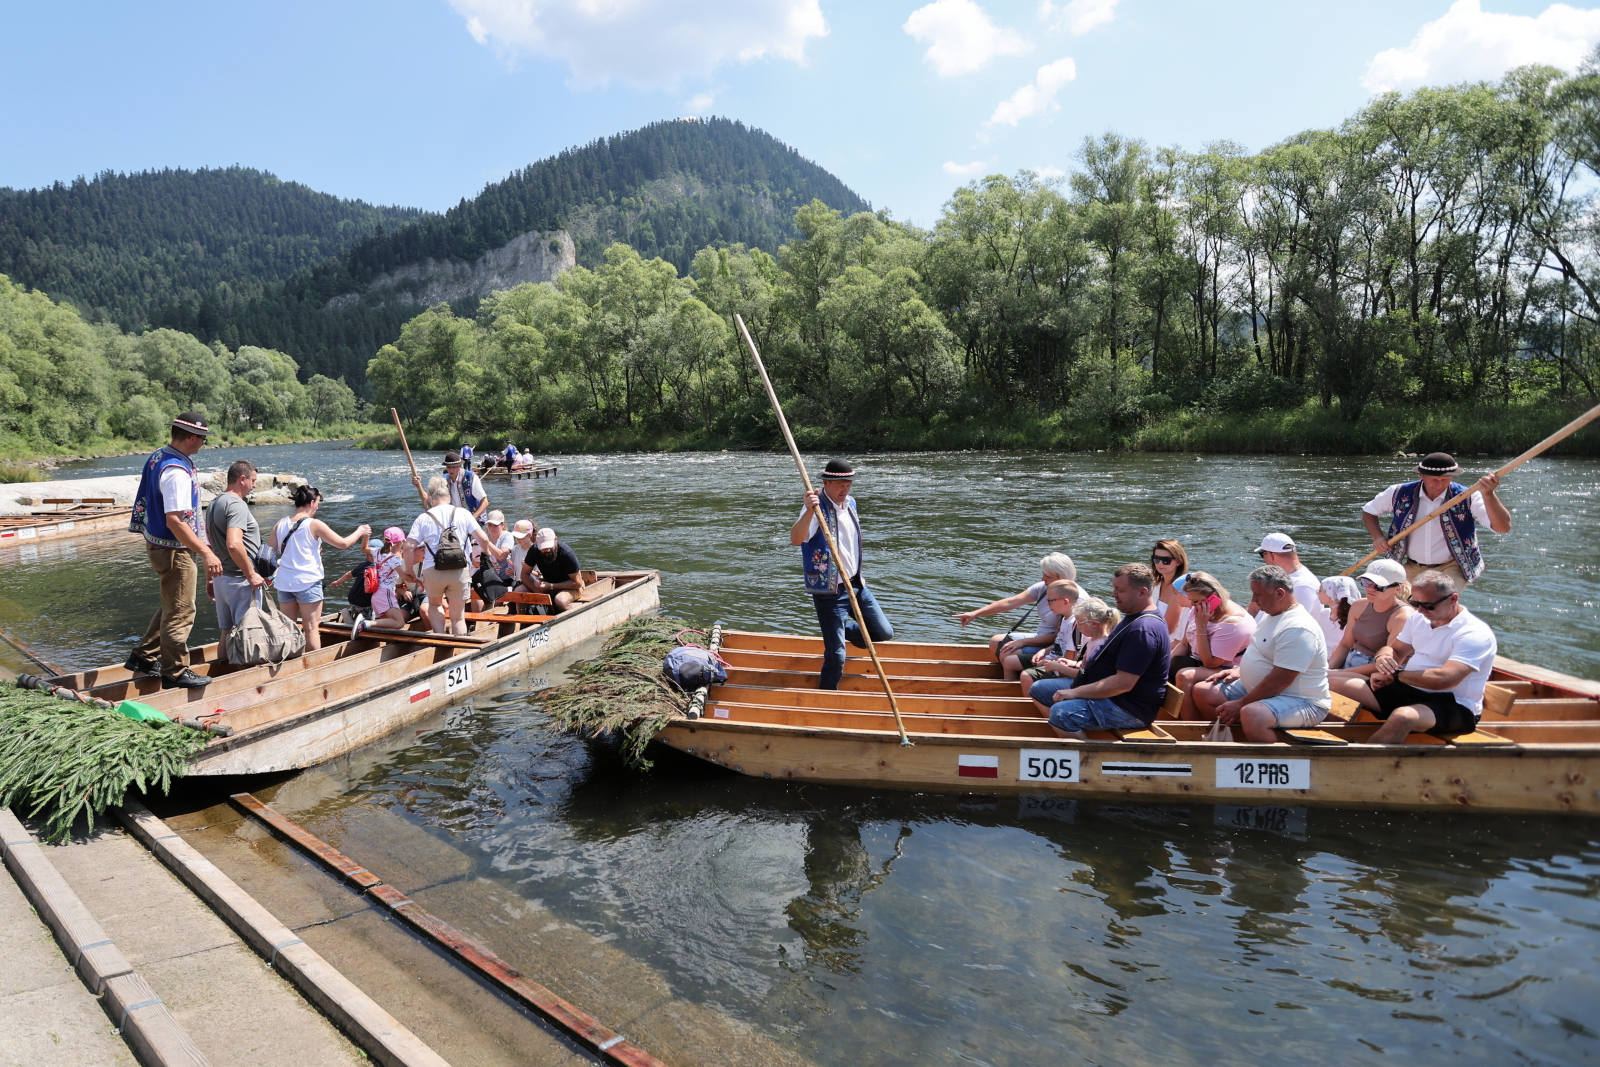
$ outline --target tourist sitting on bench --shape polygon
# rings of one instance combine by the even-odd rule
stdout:
[[[1268,743],[1277,741],[1275,728],[1306,728],[1320,723],[1331,708],[1325,642],[1320,625],[1296,599],[1295,578],[1277,565],[1260,566],[1248,576],[1253,602],[1260,611],[1254,633],[1238,667],[1227,669],[1193,685],[1193,717],[1229,724],[1240,723],[1246,741]]]
[[[1042,579],[1019,593],[954,616],[964,627],[975,618],[1008,612],[1029,605],[1038,605],[1038,626],[1035,634],[1016,637],[1006,634],[997,634],[990,638],[990,646],[1003,668],[1003,676],[1007,681],[1017,679],[1023,670],[1032,666],[1033,657],[1054,642],[1062,621],[1044,600],[1046,588],[1053,581],[1076,579],[1074,562],[1065,553],[1053,552],[1041,559]]]
[[[548,527],[537,530],[534,540],[534,548],[528,552],[524,560],[521,575],[522,586],[533,592],[547,594],[552,597],[554,613],[559,613],[574,607],[584,588],[578,559],[570,547],[559,541],[554,530]]]
[[[1365,680],[1352,676],[1334,679],[1338,689],[1386,722],[1367,739],[1373,744],[1401,744],[1414,732],[1448,736],[1475,731],[1482,710],[1484,693],[1497,653],[1497,641],[1490,626],[1460,604],[1456,577],[1441,571],[1424,571],[1412,581],[1411,605],[1416,609],[1396,640],[1374,662],[1376,670]]]

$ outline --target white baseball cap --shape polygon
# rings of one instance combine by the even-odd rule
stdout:
[[[553,548],[557,545],[557,533],[551,528],[546,527],[539,529],[536,535],[535,542],[536,547],[541,551]]]
[[[1407,580],[1406,571],[1403,565],[1392,559],[1382,558],[1372,562],[1358,578],[1369,581],[1380,590],[1402,584]]]
[[[1259,554],[1264,552],[1285,553],[1296,551],[1296,546],[1294,542],[1288,535],[1280,533],[1271,533],[1264,537],[1259,547],[1254,551]]]
[[[505,523],[505,518],[503,512],[499,510],[491,510],[485,517],[486,524],[492,524],[504,527]]]

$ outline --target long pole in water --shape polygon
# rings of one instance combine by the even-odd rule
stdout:
[[[740,332],[751,353],[787,444],[808,494],[815,491],[759,352],[740,315],[735,312],[734,319]],[[906,732],[896,698],[869,632],[851,581],[847,576],[842,583],[848,593],[852,611],[860,627],[860,631],[891,708],[902,745],[912,745]],[[833,560],[843,560],[819,505],[813,508],[815,519],[824,536]]]
[[[391,414],[414,479],[420,482],[420,478],[407,442],[405,434],[397,413],[397,409],[391,408]],[[419,485],[418,490],[423,508],[427,510],[428,504],[425,493]]]
[[[1600,405],[1596,405],[1583,414],[1494,472],[1498,477],[1503,477],[1542,453],[1554,445],[1600,417]],[[1414,522],[1387,540],[1385,550],[1375,550],[1341,573],[1349,576],[1408,536],[1416,529],[1452,508],[1468,502],[1473,495],[1481,492],[1481,485],[1476,483],[1465,492],[1451,498],[1422,518]]]

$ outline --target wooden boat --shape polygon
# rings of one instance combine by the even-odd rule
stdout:
[[[133,675],[119,665],[51,678],[51,682],[113,701],[133,699],[160,709],[173,718],[195,718],[233,728],[232,736],[218,737],[193,757],[190,775],[252,774],[305,768],[340,755],[471,694],[522,673],[659,604],[659,576],[655,571],[598,573],[578,606],[554,616],[514,615],[498,604],[492,612],[469,615],[469,634],[463,639],[431,634],[420,620],[403,632],[365,631],[352,641],[347,628],[323,619],[324,647],[283,664],[236,668],[219,662],[216,643],[191,650],[194,671],[215,680],[203,689],[161,689],[158,678]]]
[[[530,478],[552,477],[556,475],[558,469],[555,465],[545,466],[534,466],[530,465],[509,469],[502,467],[496,467],[486,471],[478,471],[481,478],[525,479]]]
[[[839,691],[816,690],[822,646],[819,638],[732,631],[722,634],[721,654],[729,664],[727,682],[710,688],[700,717],[673,719],[656,740],[703,760],[752,776],[922,790],[1038,793],[1096,798],[1409,808],[1464,808],[1500,812],[1600,814],[1600,684],[1499,658],[1478,731],[1449,739],[1414,733],[1404,746],[1366,744],[1378,721],[1348,698],[1336,698],[1333,715],[1316,730],[1285,731],[1282,744],[1203,742],[1210,723],[1176,721],[1177,689],[1150,730],[1092,733],[1089,741],[1059,739],[1014,682],[1006,682],[985,646],[890,641],[878,646],[913,745],[903,746],[870,660],[852,648]]]
[[[97,498],[45,499],[40,502],[51,510],[37,510],[28,515],[0,517],[0,547],[8,547],[25,543],[116,529],[125,530],[132,510],[131,506],[118,506],[114,498]]]

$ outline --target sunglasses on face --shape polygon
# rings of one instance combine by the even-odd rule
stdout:
[[[1387,585],[1380,585],[1369,579],[1363,578],[1359,580],[1362,585],[1374,591],[1385,591],[1395,587],[1398,583],[1394,583]]]
[[[1431,612],[1457,595],[1456,593],[1430,602],[1426,601],[1421,601],[1413,598],[1409,601],[1412,606],[1423,612]]]
[[[1151,559],[1153,563],[1161,565],[1168,565],[1175,562],[1175,558],[1171,556],[1159,555],[1152,555]]]

